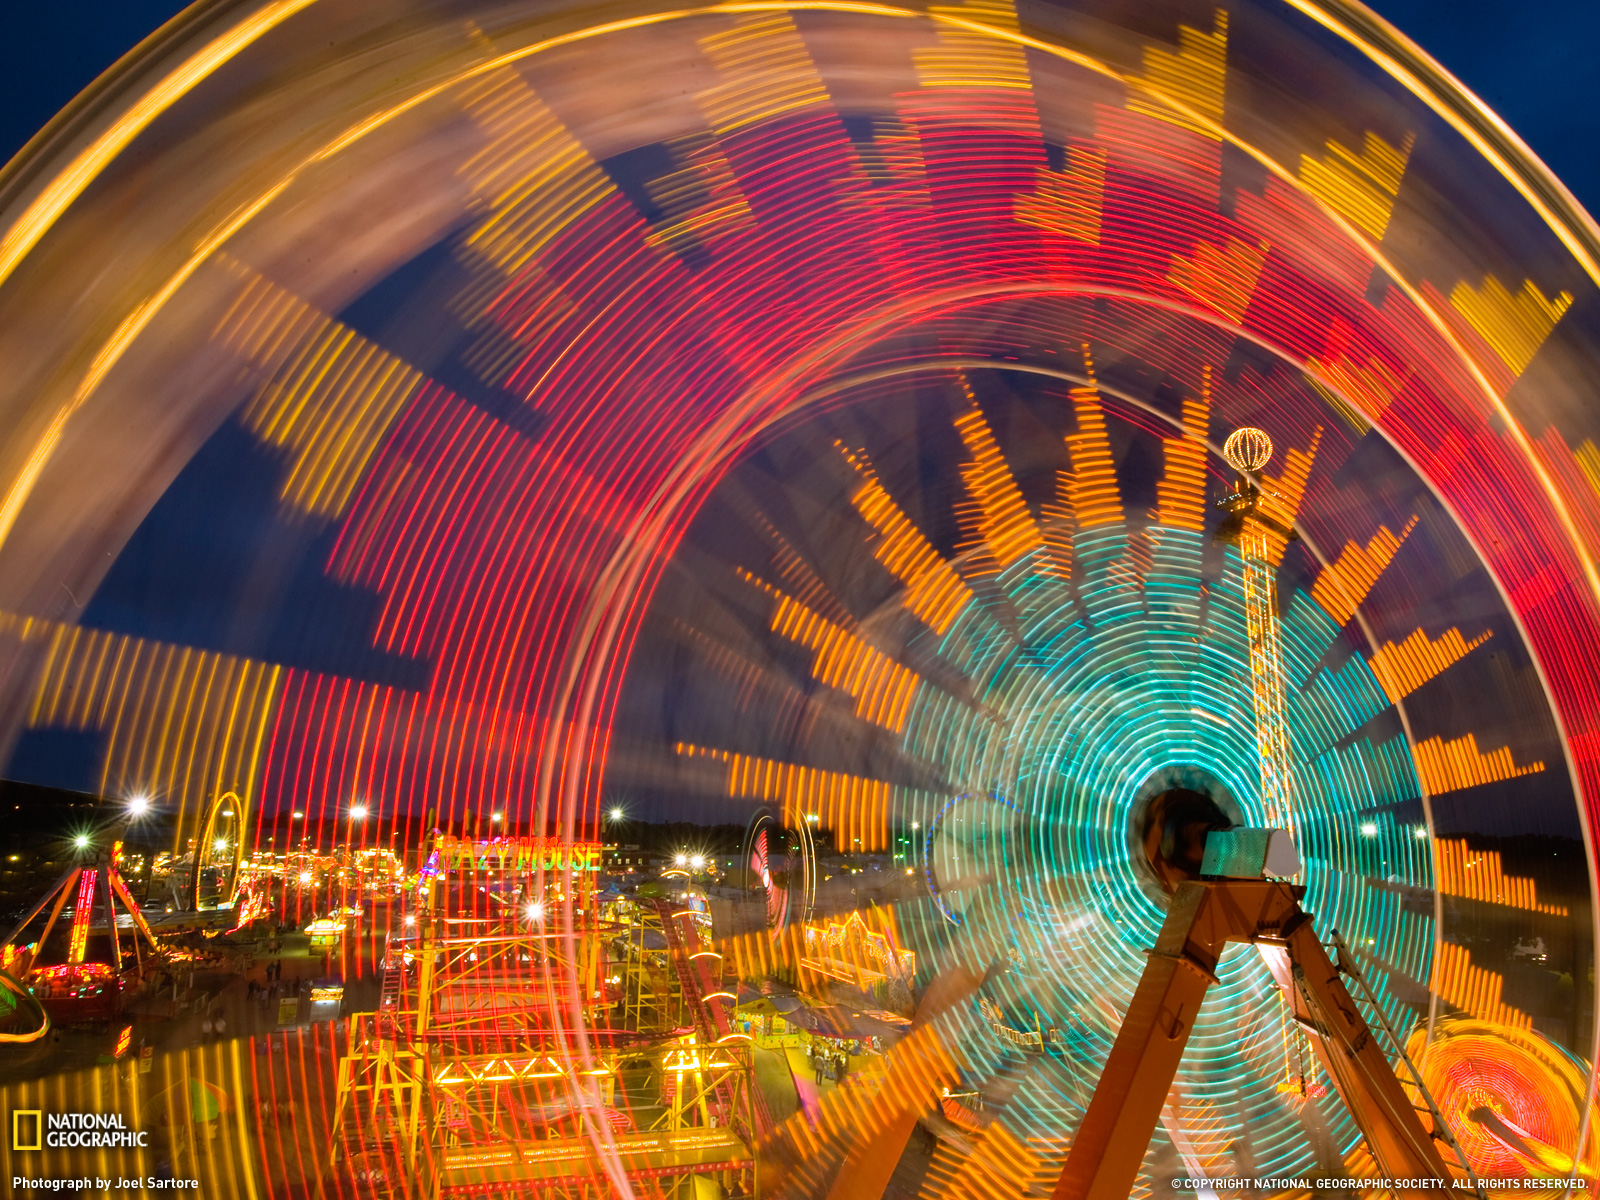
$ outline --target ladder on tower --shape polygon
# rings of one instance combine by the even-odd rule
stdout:
[[[1421,1115],[1431,1119],[1433,1136],[1451,1151],[1470,1186],[1469,1194],[1484,1200],[1485,1194],[1466,1154],[1447,1123],[1422,1074],[1371,988],[1354,954],[1337,930],[1330,930],[1326,944],[1336,970],[1354,984],[1349,993],[1366,1017],[1368,1026],[1387,1057],[1404,1075],[1401,1079],[1423,1102],[1411,1106]]]

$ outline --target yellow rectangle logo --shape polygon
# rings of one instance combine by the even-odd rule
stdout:
[[[44,1126],[42,1110],[12,1110],[12,1151],[36,1151],[42,1149],[43,1132]]]

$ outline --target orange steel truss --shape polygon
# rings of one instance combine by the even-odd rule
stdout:
[[[1436,1181],[1426,1193],[1453,1186],[1455,1179],[1433,1142],[1448,1131],[1429,1133],[1315,932],[1310,915],[1299,905],[1305,888],[1276,880],[1227,880],[1181,882],[1055,1189],[1056,1200],[1125,1200],[1131,1193],[1196,1017],[1227,943],[1256,944],[1286,997],[1294,1020],[1306,1031],[1318,1058],[1351,1113],[1383,1175],[1398,1180]],[[1397,1185],[1397,1196],[1414,1193]]]
[[[714,1176],[728,1195],[755,1194],[756,1107],[750,1049],[745,1039],[728,1034],[719,957],[707,950],[692,915],[648,904],[599,906],[595,886],[600,846],[537,838],[505,838],[483,843],[439,836],[423,874],[408,936],[390,941],[379,1011],[350,1017],[346,1054],[339,1066],[333,1140],[346,1170],[393,1196],[526,1195],[587,1200],[616,1194],[616,1180],[625,1180],[638,1195],[672,1195],[693,1176]],[[648,928],[679,994],[647,1011],[630,1004],[621,983],[632,954],[642,954]],[[661,1017],[682,1011],[690,1023],[662,1028]]]

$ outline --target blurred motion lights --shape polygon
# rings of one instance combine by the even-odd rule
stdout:
[[[213,909],[311,930],[353,1023],[156,1061],[176,1176],[206,1173],[208,1194],[452,1194],[723,1193],[777,1186],[796,1196],[883,1192],[923,1114],[947,1114],[920,1186],[931,1197],[1027,1195],[1059,1176],[1177,888],[1202,872],[1207,837],[1232,828],[1292,828],[1316,930],[1341,930],[1365,979],[1363,1020],[1396,1029],[1480,1171],[1594,1175],[1593,815],[1600,806],[1600,231],[1510,133],[1392,28],[1348,0],[1243,0],[1225,10],[1096,0],[970,0],[918,10],[831,0],[668,9],[638,0],[608,6],[223,0],[170,25],[0,177],[0,705],[14,770],[127,801],[111,818],[150,840],[138,877],[196,928],[170,952],[201,963],[236,935]],[[1135,1189],[1218,1175],[1360,1175],[1365,1151],[1260,954],[1219,958]],[[94,988],[121,942],[91,880],[62,949],[62,987]],[[244,1099],[282,1104],[281,1144],[269,1144]]]

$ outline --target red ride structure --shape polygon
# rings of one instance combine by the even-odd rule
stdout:
[[[118,840],[108,852],[70,868],[5,939],[1,952],[4,969],[27,986],[56,1024],[109,1024],[141,989],[159,952],[155,938],[119,873],[123,844]],[[31,940],[23,941],[41,914],[45,920]]]

